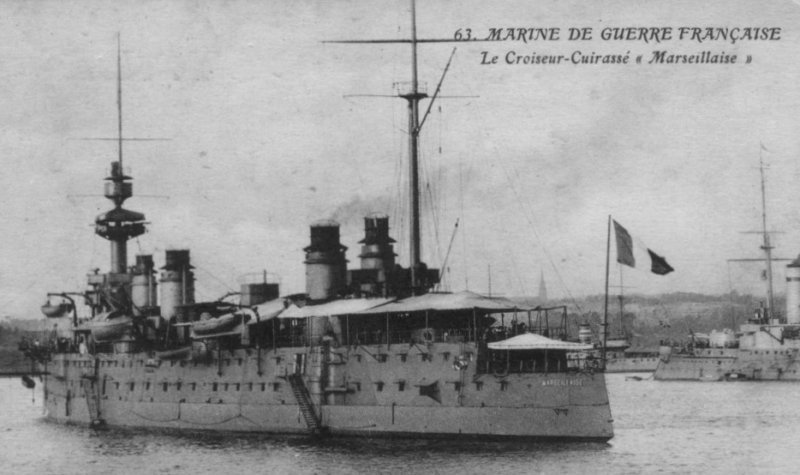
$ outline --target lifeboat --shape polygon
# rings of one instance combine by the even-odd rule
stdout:
[[[242,322],[243,318],[242,314],[229,313],[218,317],[204,320],[200,320],[192,323],[192,329],[195,334],[200,336],[217,334],[231,331]]]
[[[127,316],[120,316],[115,312],[110,312],[104,316],[106,317],[90,322],[88,326],[91,332],[93,339],[98,342],[113,341],[120,341],[132,327],[132,318]]]
[[[72,311],[72,305],[68,303],[51,304],[49,302],[41,306],[41,310],[44,315],[49,318],[60,318],[66,315]]]

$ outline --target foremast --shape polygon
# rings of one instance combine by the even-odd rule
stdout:
[[[117,35],[117,137],[113,139],[118,144],[118,156],[117,161],[112,162],[109,176],[105,178],[104,196],[114,204],[114,208],[97,216],[95,220],[95,233],[110,242],[110,262],[109,273],[105,275],[97,274],[89,276],[89,282],[95,289],[92,305],[93,311],[130,310],[130,298],[125,287],[130,284],[130,278],[128,274],[127,241],[146,233],[145,215],[122,207],[123,203],[133,195],[131,177],[125,174],[123,163],[123,140],[122,121],[122,95],[120,39]]]

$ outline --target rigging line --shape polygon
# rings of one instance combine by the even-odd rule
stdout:
[[[395,222],[396,228],[400,227],[399,218],[400,220],[400,203],[399,196],[401,192],[401,182],[402,166],[401,168],[402,154],[397,152],[393,155],[394,161],[394,187],[395,193],[391,196],[395,197],[392,204],[392,211],[390,215]],[[397,108],[392,106],[391,125],[391,130],[396,130],[397,126]],[[397,134],[391,132],[391,150],[397,151],[400,150],[397,141]]]
[[[436,107],[439,115],[438,126],[438,151],[439,155],[442,155],[442,131],[443,127],[442,110],[441,105],[440,105]]]
[[[620,283],[619,290],[619,303],[620,307],[619,309],[620,327],[622,328],[622,332],[624,335],[623,319],[624,291],[623,276],[624,266],[619,265],[619,279]]]
[[[440,285],[445,275],[445,271],[447,266],[447,262],[458,230],[459,220],[458,217],[455,222],[453,231],[446,253],[444,257],[440,271]]]
[[[525,292],[525,289],[532,288],[533,286],[529,287],[523,276],[523,274],[519,269],[516,259],[511,260],[513,270],[519,285],[521,291]],[[506,245],[506,250],[508,255],[512,255],[510,250]]]
[[[462,246],[462,255],[464,270],[464,278],[465,290],[469,290],[469,281],[467,265],[467,245],[466,232],[464,229],[465,225],[462,225],[462,236],[461,240]],[[464,220],[464,215],[463,170],[463,155],[459,160],[459,196],[460,218]]]
[[[522,274],[519,269],[516,259],[511,259],[510,262],[514,277],[518,282],[519,288],[524,294],[528,288],[528,284],[523,281]],[[503,248],[506,255],[514,255],[509,248],[507,242],[503,242]],[[513,281],[510,278],[509,281]]]
[[[435,205],[436,201],[434,199],[433,192],[431,188],[431,181],[430,177],[432,174],[430,170],[430,163],[425,158],[422,149],[419,150],[419,162],[423,164],[421,168],[423,181],[425,184],[425,197],[427,197],[427,203],[424,203],[430,212],[428,217],[433,231],[434,240],[433,244],[434,252],[430,253],[431,257],[435,256],[440,257],[441,255],[439,232],[439,223],[437,209]]]
[[[441,257],[441,247],[439,232],[439,224],[438,213],[433,203],[433,199],[429,182],[426,188],[428,192],[429,201],[428,205],[430,210],[430,217],[431,225],[433,229],[434,239],[434,253],[437,260]]]
[[[502,161],[500,161],[500,166],[508,182],[514,196],[520,205],[526,211],[525,217],[531,229],[543,252],[554,271],[559,281],[567,293],[569,298],[579,311],[582,311],[581,307],[567,286],[552,257],[542,244],[542,241],[537,230],[534,226],[530,216],[531,212],[522,200],[507,170]]]
[[[436,257],[440,262],[443,256],[442,249],[441,232],[442,216],[446,214],[448,209],[446,200],[447,194],[442,192],[444,180],[444,170],[440,162],[429,161],[425,163],[427,176],[435,176],[435,180],[431,182],[430,177],[428,185],[435,228]],[[438,164],[437,165],[434,173],[430,168],[434,163]],[[435,187],[430,186],[432,183]]]
[[[427,164],[422,157],[422,150],[418,151],[419,163],[423,165],[420,168],[420,182],[424,184],[424,188],[420,192],[420,213],[423,214],[422,218],[426,221],[426,225],[433,230],[433,233],[429,232],[426,234],[427,238],[426,247],[430,256],[434,254],[431,250],[435,247],[435,243],[437,238],[436,233],[434,212],[432,205],[429,175],[427,171]],[[432,235],[434,240],[429,239]]]
[[[456,48],[453,48],[453,50],[444,69],[441,77],[438,83],[435,91],[429,102],[428,106],[417,128],[417,132],[421,131],[422,128],[431,110],[431,109],[441,90],[441,87],[456,51]]]
[[[392,133],[392,145],[395,152],[395,186],[396,192],[394,196],[396,197],[394,218],[397,225],[396,237],[397,235],[399,249],[407,249],[406,234],[407,236],[406,227],[407,193],[406,187],[404,185],[407,169],[405,162],[404,148],[400,145],[401,143],[398,134]],[[400,130],[397,117],[399,112],[401,118],[404,110],[396,105],[393,108],[393,124],[392,131]],[[397,102],[393,104],[401,104]]]
[[[397,192],[395,196],[397,197],[396,205],[397,213],[394,215],[398,225],[398,232],[396,233],[399,249],[404,250],[407,248],[407,234],[406,230],[407,224],[406,220],[407,216],[408,203],[407,188],[404,184],[407,178],[407,167],[405,166],[405,157],[401,147],[396,147],[397,152],[396,159],[396,182],[395,184]]]

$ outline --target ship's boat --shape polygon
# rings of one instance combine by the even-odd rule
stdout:
[[[133,318],[122,315],[118,312],[110,312],[101,315],[86,324],[85,328],[89,330],[94,341],[97,342],[105,342],[118,341],[130,336],[133,325]]]
[[[41,306],[41,311],[46,317],[51,318],[60,318],[68,314],[72,311],[72,305],[66,302],[54,304],[48,302]]]
[[[232,330],[243,321],[243,315],[239,313],[230,313],[216,317],[211,317],[197,321],[192,323],[191,327],[193,332],[197,335],[201,336],[228,332]]]

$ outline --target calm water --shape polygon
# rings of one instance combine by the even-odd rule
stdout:
[[[316,442],[301,438],[167,434],[142,431],[112,430],[99,432],[43,422],[41,384],[33,391],[25,389],[18,378],[0,379],[0,473],[73,474],[139,473],[200,474],[279,473],[296,474],[397,473],[492,473],[786,473],[797,473],[800,468],[800,383],[694,383],[642,381],[626,381],[624,374],[608,375],[616,435],[608,444],[588,443],[456,443],[441,441],[392,441],[356,439]]]

